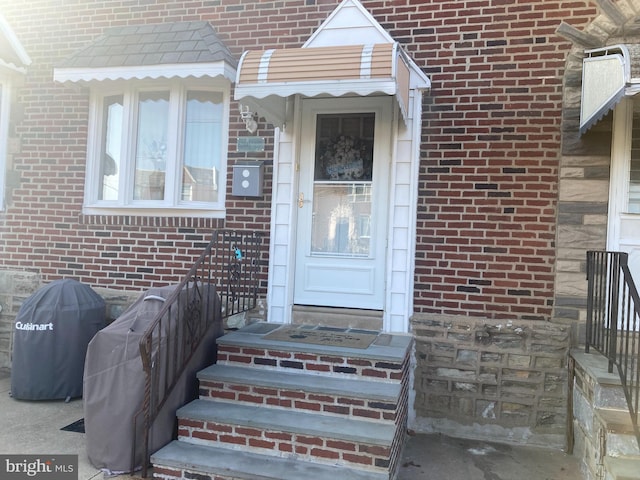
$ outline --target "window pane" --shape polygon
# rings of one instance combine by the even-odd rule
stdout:
[[[371,186],[370,182],[347,183],[315,182],[314,189],[312,235],[312,254],[317,255],[326,254],[350,256],[368,256],[370,252]]]
[[[168,123],[169,101],[169,92],[146,92],[139,95],[138,108],[137,143],[135,165],[135,181],[134,200],[160,200],[164,199],[166,164]]]
[[[101,200],[118,200],[119,183],[121,168],[121,159],[120,159],[122,136],[123,106],[123,95],[105,97],[103,107],[102,138],[102,144],[100,166],[100,180],[98,198]]]
[[[222,94],[213,92],[195,91],[189,91],[187,97],[187,101],[184,142],[182,181],[182,201],[218,202],[218,181],[221,159],[222,118],[223,112]]]
[[[634,108],[632,132],[632,141],[630,166],[628,209],[628,213],[640,213],[640,105],[637,99],[634,102]]]
[[[373,142],[375,115],[367,114],[335,115],[318,115],[317,120],[316,158],[314,180],[318,181],[331,180],[361,180],[368,181],[372,180]]]

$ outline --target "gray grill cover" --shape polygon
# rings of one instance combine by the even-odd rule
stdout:
[[[63,279],[54,281],[40,289],[25,301],[18,312],[14,326],[14,337],[11,376],[11,393],[14,398],[28,400],[46,400],[81,397],[83,389],[83,371],[87,347],[94,334],[106,325],[106,306],[104,300],[89,287],[71,279]]]
[[[145,378],[140,355],[139,341],[164,304],[158,297],[167,298],[175,291],[176,285],[149,289],[113,323],[99,332],[91,342],[86,356],[83,399],[88,458],[93,465],[110,473],[130,472],[142,465],[143,445],[143,417],[138,415],[143,403]],[[177,430],[175,411],[198,395],[196,372],[216,361],[215,339],[222,335],[221,304],[213,286],[205,289],[204,300],[210,306],[203,305],[202,311],[213,315],[213,324],[207,331],[198,349],[191,359],[173,391],[152,424],[149,448],[150,454],[173,439]],[[159,358],[156,344],[154,350],[154,364],[160,365],[159,378],[164,379],[166,358]],[[175,317],[180,314],[174,307],[172,321],[162,323],[176,325]],[[180,337],[182,332],[172,327],[171,338]],[[166,347],[166,330],[162,335],[161,346]],[[160,355],[166,354],[168,348],[160,348]]]

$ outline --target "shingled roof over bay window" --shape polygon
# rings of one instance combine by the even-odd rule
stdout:
[[[61,82],[85,82],[109,80],[150,79],[162,78],[213,77],[221,76],[233,82],[235,78],[237,61],[217,35],[212,25],[203,21],[117,27],[110,29],[89,45],[73,54],[54,68],[54,80]]]

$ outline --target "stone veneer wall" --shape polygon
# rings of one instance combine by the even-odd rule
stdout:
[[[0,368],[10,368],[11,364],[11,359],[13,331],[13,325],[17,314],[23,302],[39,288],[40,284],[40,276],[36,273],[20,271],[0,271]]]
[[[502,321],[462,316],[431,316],[426,314],[413,317],[412,326],[416,339],[416,366],[414,382],[416,416],[414,427],[421,431],[436,431],[456,436],[549,446],[563,447],[565,440],[567,381],[566,354],[570,333],[570,326],[541,321]]]
[[[615,23],[603,12],[582,32],[573,32],[574,45],[567,60],[564,82],[562,137],[562,150],[560,158],[556,253],[556,270],[553,321],[573,326],[572,344],[576,345],[584,341],[584,326],[586,319],[587,284],[586,279],[586,251],[606,248],[609,189],[610,156],[612,132],[612,114],[610,113],[582,136],[579,133],[580,109],[582,78],[582,61],[585,49],[602,46],[615,42],[612,38],[620,24]],[[640,8],[640,1],[623,1],[617,3],[618,13],[629,19],[635,18],[635,10],[631,5],[635,2]]]
[[[11,368],[13,325],[22,303],[42,286],[41,277],[36,273],[25,271],[16,271],[0,270],[0,368]],[[136,291],[125,291],[103,288],[93,288],[106,301],[106,322],[110,323],[123,313],[135,300],[141,293]]]
[[[579,123],[583,56],[586,49],[621,43],[640,42],[636,19],[640,18],[640,0],[595,0],[601,13],[582,31],[563,23],[556,33],[574,42],[566,63],[563,91],[562,144],[559,160],[554,307],[549,321],[497,321],[479,318],[422,314],[413,317],[412,326],[416,339],[415,402],[417,419],[412,423],[420,430],[432,430],[462,436],[563,446],[567,403],[567,358],[569,347],[583,343],[586,314],[586,254],[588,250],[606,248],[612,118],[611,113],[583,135],[579,136]]]

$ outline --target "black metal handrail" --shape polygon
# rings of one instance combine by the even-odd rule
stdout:
[[[164,303],[163,307],[140,340],[140,351],[145,378],[143,406],[134,419],[134,435],[132,463],[135,463],[137,443],[142,442],[142,476],[146,478],[150,455],[150,436],[153,423],[203,339],[217,318],[221,319],[254,309],[257,301],[259,265],[262,243],[262,235],[256,232],[220,230],[213,233],[212,239],[196,262]],[[143,423],[142,432],[143,438],[139,440],[135,438],[140,417]]]
[[[640,345],[639,341],[640,317],[640,297],[628,267],[628,254],[623,252],[599,251],[587,251],[587,262],[588,297],[585,352],[589,353],[591,347],[608,359],[609,374],[615,365],[620,377],[636,438],[640,448],[640,430],[638,426],[638,408],[640,396]]]

